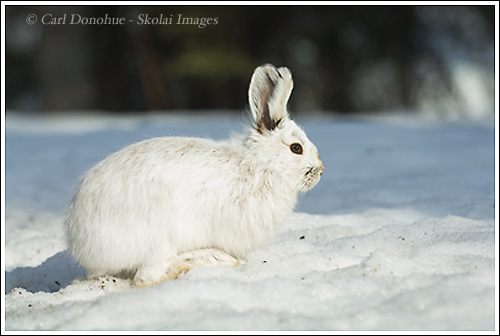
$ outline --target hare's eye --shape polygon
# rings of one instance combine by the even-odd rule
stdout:
[[[297,154],[301,154],[303,153],[303,149],[301,144],[297,143],[294,143],[290,145],[290,149],[293,153]]]

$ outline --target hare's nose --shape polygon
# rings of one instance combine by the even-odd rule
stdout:
[[[320,176],[322,176],[324,172],[325,166],[324,168],[324,164],[320,159],[320,163],[319,172]],[[319,159],[319,156],[318,157]]]

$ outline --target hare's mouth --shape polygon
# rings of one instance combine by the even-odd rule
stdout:
[[[299,190],[300,192],[304,192],[308,191],[314,187],[319,181],[323,171],[322,167],[310,167],[306,172],[303,179],[300,184],[299,186]]]

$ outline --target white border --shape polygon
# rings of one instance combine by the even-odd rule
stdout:
[[[113,1],[5,1],[1,3],[1,20],[2,26],[1,45],[1,121],[1,228],[2,245],[1,250],[2,257],[5,256],[5,163],[5,43],[5,6],[12,5],[56,5],[60,6],[81,5],[138,5],[142,6],[151,5],[256,5],[382,5],[394,5],[394,1],[307,1],[291,1],[287,2],[271,1],[241,1],[237,2],[223,1],[171,1],[167,2],[159,1],[125,1],[118,3]],[[1,315],[1,334],[18,335],[32,334],[47,335],[65,335],[69,334],[82,335],[92,334],[101,335],[132,334],[145,335],[176,334],[182,335],[193,334],[220,335],[245,334],[274,335],[285,334],[289,335],[312,334],[316,335],[339,334],[358,335],[362,334],[385,335],[398,335],[402,334],[415,335],[421,334],[426,335],[445,335],[456,334],[479,335],[498,335],[499,328],[499,228],[497,225],[495,232],[495,276],[496,283],[495,292],[495,304],[496,310],[494,331],[459,331],[455,332],[445,331],[319,331],[310,332],[292,331],[283,332],[271,331],[245,332],[223,331],[133,331],[126,332],[108,331],[38,331],[34,332],[18,331],[5,331],[5,262],[2,258],[1,291],[2,304],[0,304]],[[499,206],[498,202],[499,188],[499,159],[497,154],[499,147],[499,128],[497,124],[499,117],[499,63],[498,58],[499,34],[499,4],[495,1],[456,1],[451,3],[447,1],[406,1],[395,4],[414,5],[493,5],[495,9],[495,138],[495,223],[499,223]]]
[[[499,128],[498,124],[499,118],[499,76],[499,4],[495,2],[495,114],[495,188],[495,222],[497,225],[495,228],[495,283],[495,305],[496,309],[495,318],[495,326],[496,334],[499,334],[499,233],[500,229],[498,225],[500,219],[499,214],[499,159]]]
[[[494,5],[497,7],[497,1],[407,1],[320,1],[233,1],[123,1],[117,3],[117,1],[106,1],[3,1],[1,6],[8,5],[18,5],[45,6],[54,5],[61,6],[84,5],[110,5],[119,6],[136,5],[140,6],[155,5],[169,6],[182,5],[280,5],[284,6],[295,5],[368,5],[372,6],[375,5],[446,5]]]
[[[1,41],[1,117],[1,143],[0,147],[1,157],[1,191],[0,195],[1,201],[1,236],[2,240],[1,251],[2,260],[1,271],[1,293],[2,301],[0,305],[1,315],[2,321],[1,326],[3,335],[5,332],[5,262],[3,257],[5,256],[5,228],[6,224],[5,205],[5,186],[6,182],[5,165],[6,156],[5,151],[5,72],[5,30],[6,26],[5,21],[5,6],[3,2],[1,5]]]

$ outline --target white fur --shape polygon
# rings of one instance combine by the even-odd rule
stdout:
[[[274,233],[277,227],[294,208],[299,192],[309,190],[318,182],[323,169],[317,150],[304,133],[288,116],[286,105],[293,86],[292,78],[288,69],[264,65],[254,71],[249,90],[249,102],[255,125],[242,141],[231,140],[218,142],[206,139],[173,137],[156,138],[133,144],[111,155],[91,169],[77,188],[68,210],[65,224],[69,247],[75,257],[88,271],[90,276],[128,272],[135,273],[136,284],[153,283],[172,276],[166,273],[180,273],[170,268],[186,253],[198,256],[198,265],[205,260],[222,260],[226,263],[242,258]],[[303,155],[293,154],[289,147],[295,141],[303,145]],[[268,120],[280,121],[274,129],[265,129],[263,121],[267,114]],[[190,256],[188,264],[196,264]],[[198,254],[190,252],[199,250]]]

